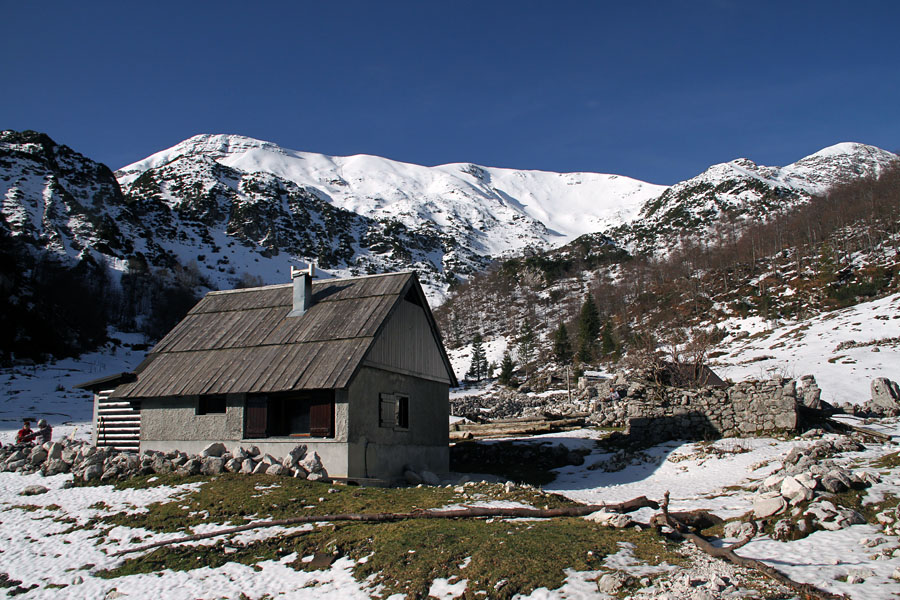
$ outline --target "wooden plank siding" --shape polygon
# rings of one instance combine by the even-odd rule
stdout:
[[[140,410],[128,401],[116,400],[109,397],[113,390],[98,390],[95,395],[95,401],[97,405],[97,447],[106,447],[121,451],[138,451],[140,434]]]
[[[430,326],[423,308],[407,300],[403,300],[366,357],[364,364],[375,367],[413,375],[445,383],[450,382],[441,354],[441,350],[435,337],[431,334]]]
[[[148,353],[148,359],[136,369],[137,380],[118,387],[112,396],[127,399],[230,393],[266,393],[306,389],[338,389],[346,387],[366,357],[378,364],[400,361],[399,368],[418,372],[444,382],[455,381],[432,317],[417,279],[411,272],[313,282],[313,304],[302,316],[288,317],[292,307],[292,284],[210,293]],[[383,337],[374,354],[370,352],[376,339]],[[416,303],[403,300],[412,296]]]

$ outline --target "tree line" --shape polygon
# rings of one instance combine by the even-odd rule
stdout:
[[[826,195],[789,210],[776,208],[761,221],[741,221],[737,215],[728,215],[705,234],[684,231],[674,250],[666,257],[626,255],[611,248],[609,239],[594,233],[557,250],[501,262],[457,288],[449,300],[435,312],[450,347],[469,344],[475,332],[484,337],[503,336],[516,341],[512,349],[519,363],[527,372],[533,352],[558,364],[583,363],[617,359],[626,351],[659,347],[660,332],[675,331],[730,314],[770,318],[805,317],[814,312],[844,306],[897,289],[900,251],[900,167],[894,165],[879,176],[836,187]],[[534,340],[531,353],[523,353],[519,342],[527,325]],[[787,297],[777,292],[789,285],[795,293]]]

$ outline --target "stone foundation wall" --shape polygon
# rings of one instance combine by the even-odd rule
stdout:
[[[737,383],[725,388],[682,389],[643,383],[617,381],[604,384],[605,389],[598,389],[598,400],[595,404],[595,421],[605,424],[624,424],[630,437],[652,443],[672,439],[706,439],[764,434],[795,429],[798,424],[798,391],[794,380],[775,379],[761,382],[750,381]],[[804,393],[812,388],[810,382],[805,382]]]

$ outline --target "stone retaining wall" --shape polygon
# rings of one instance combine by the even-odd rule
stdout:
[[[619,379],[599,386],[594,420],[603,424],[624,424],[630,437],[643,442],[653,443],[671,439],[707,439],[756,435],[796,429],[798,422],[798,393],[795,381],[778,379],[760,382],[750,381],[737,383],[725,388],[682,389],[638,382],[626,382]],[[807,381],[799,394],[801,403],[818,390],[813,381]]]

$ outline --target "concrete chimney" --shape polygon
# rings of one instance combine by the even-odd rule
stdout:
[[[315,269],[314,264],[310,263],[307,271],[291,268],[291,276],[293,284],[293,305],[292,310],[288,316],[290,317],[301,316],[309,309],[312,303],[312,279],[315,275]]]

